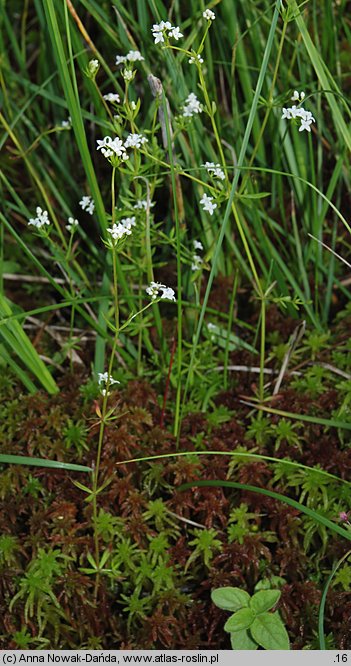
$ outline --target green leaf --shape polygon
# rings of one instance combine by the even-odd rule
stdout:
[[[261,192],[259,193],[249,193],[239,194],[238,193],[237,198],[243,199],[254,200],[261,199],[266,197],[271,196],[271,192]]]
[[[241,608],[229,618],[224,626],[224,630],[230,633],[248,629],[251,626],[255,619],[255,615],[253,611],[249,608]]]
[[[17,320],[6,323],[1,329],[0,334],[1,337],[11,349],[13,355],[17,355],[30,371],[38,380],[49,394],[56,394],[59,390],[53,378],[27,335]],[[10,301],[0,294],[0,319],[13,315],[10,305]],[[18,373],[19,378],[23,381],[23,373]]]
[[[225,587],[212,590],[211,595],[212,602],[219,608],[226,610],[232,611],[234,612],[244,607],[248,607],[250,599],[250,596],[247,592],[236,587]]]
[[[22,465],[43,467],[57,469],[61,469],[73,471],[79,471],[90,472],[93,470],[91,468],[86,466],[75,464],[59,462],[60,461],[42,459],[40,458],[34,458],[23,456],[0,454],[0,464],[13,464]]]
[[[251,638],[247,630],[243,630],[239,631],[230,633],[231,645],[233,650],[256,650],[258,646],[256,642]]]
[[[78,488],[84,492],[88,494],[92,493],[91,492],[91,488],[89,488],[78,481],[74,480],[73,479],[73,484]]]
[[[289,650],[290,648],[289,637],[278,612],[273,613],[265,613],[256,617],[250,628],[253,637],[256,642],[265,649],[270,650]]]
[[[259,614],[269,610],[275,605],[281,596],[281,592],[278,590],[261,590],[254,594],[250,601],[250,608],[257,614]]]

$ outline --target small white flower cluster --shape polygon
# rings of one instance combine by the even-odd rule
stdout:
[[[204,19],[211,21],[214,21],[216,17],[214,12],[212,10],[208,9],[206,9],[203,13],[202,15]]]
[[[120,157],[122,161],[126,161],[129,157],[126,151],[129,148],[141,149],[143,145],[149,140],[136,132],[129,134],[124,143],[121,139],[117,137],[113,139],[109,136],[104,137],[102,140],[97,140],[97,150],[101,150],[102,154],[107,158],[114,157]]]
[[[217,178],[221,180],[225,180],[225,174],[220,165],[221,164],[216,164],[212,162],[205,162],[207,163],[200,165],[206,168],[207,172],[215,178]]]
[[[69,217],[68,220],[68,224],[66,224],[66,228],[70,233],[74,233],[79,223],[78,224],[78,220],[73,218],[74,217]]]
[[[99,61],[96,59],[91,59],[88,64],[88,68],[89,74],[94,78],[99,68]]]
[[[137,200],[137,202],[134,206],[134,209],[145,210],[147,210],[148,206],[148,202],[145,198],[145,200]],[[152,208],[154,205],[155,207],[155,202],[150,201],[149,204],[149,208]]]
[[[130,50],[127,54],[126,56],[121,56],[117,55],[116,58],[116,65],[124,64],[139,61],[144,61],[144,57],[141,54],[139,50]]]
[[[281,119],[291,119],[300,118],[301,122],[299,129],[299,132],[306,130],[311,133],[311,126],[315,119],[310,111],[305,110],[304,108],[294,105],[289,108],[283,108]],[[294,93],[291,99],[300,103],[302,103],[305,97],[305,93],[303,92],[294,91]]]
[[[191,57],[188,62],[190,63],[188,64],[194,64],[196,62],[200,63],[198,64],[203,64],[204,61],[202,57],[198,54],[195,54],[197,55]]]
[[[84,210],[91,215],[93,215],[95,207],[95,204],[91,196],[83,196],[79,203],[79,204],[83,210]]]
[[[125,68],[122,73],[122,75],[125,81],[129,82],[133,80],[135,73],[132,69],[126,68]]]
[[[186,117],[191,117],[202,112],[202,106],[197,97],[194,93],[190,93],[186,99],[184,104],[183,107],[183,116]]]
[[[136,225],[135,216],[121,219],[118,223],[114,223],[112,227],[107,229],[115,243],[114,244],[126,235],[131,235],[132,231],[132,227]]]
[[[203,264],[203,261],[201,256],[197,254],[196,255],[196,250],[203,250],[203,246],[201,242],[196,240],[193,241],[194,253],[192,257],[192,263],[191,267],[192,271],[197,271],[201,269]]]
[[[38,206],[36,209],[36,217],[34,218],[30,218],[29,223],[28,221],[28,226],[33,226],[37,228],[38,229],[40,229],[46,225],[50,225],[50,221],[48,218],[48,213],[45,209],[44,211]]]
[[[109,376],[108,372],[103,372],[105,373],[98,373],[98,383],[101,388],[101,392],[102,396],[109,395],[109,392],[107,393],[106,385],[108,384],[110,386],[114,384],[120,384],[119,380],[115,380],[112,376]]]
[[[180,28],[172,26],[169,21],[162,21],[158,24],[154,24],[152,28],[152,34],[154,39],[154,43],[156,44],[165,42],[165,35],[168,39],[173,37],[177,42],[184,35],[180,32]]]
[[[203,210],[208,212],[212,216],[214,211],[217,207],[217,203],[213,203],[213,197],[209,196],[205,193],[199,203],[203,205]]]
[[[135,133],[130,133],[124,143],[125,148],[135,148],[140,149],[144,143],[145,144],[148,140],[148,139],[139,134]]]
[[[120,97],[118,93],[114,93],[110,92],[111,93],[104,94],[103,97],[106,101],[108,101],[112,103],[119,103],[120,101]]]
[[[146,289],[146,293],[150,296],[152,300],[156,300],[157,298],[170,300],[175,302],[175,293],[173,289],[162,284],[157,282],[151,281],[150,285]],[[161,296],[160,292],[161,290]]]
[[[101,140],[97,140],[97,150],[101,150],[102,154],[107,158],[114,157],[120,157],[124,161],[128,159],[125,147],[121,139],[117,137],[113,140],[110,136],[106,136]]]

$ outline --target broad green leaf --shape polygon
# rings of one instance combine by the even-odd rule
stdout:
[[[250,608],[257,614],[259,614],[269,610],[275,605],[281,596],[281,592],[278,590],[262,590],[254,594],[250,601]]]
[[[212,590],[211,594],[211,598],[214,604],[218,607],[224,610],[228,610],[234,612],[244,607],[248,607],[250,599],[250,596],[247,592],[236,587],[225,587]]]
[[[73,471],[79,471],[90,472],[93,470],[89,467],[77,464],[65,463],[59,461],[30,457],[14,455],[0,454],[0,464],[12,464],[43,467],[55,469],[61,469]]]
[[[239,631],[230,633],[231,645],[233,650],[256,650],[258,647],[257,643],[252,639],[247,630],[243,630]]]
[[[227,621],[224,626],[224,630],[230,633],[247,629],[250,627],[255,619],[255,615],[253,611],[249,608],[242,608],[234,613]]]
[[[280,618],[278,612],[273,613],[265,613],[256,617],[251,625],[250,630],[255,641],[266,650],[289,650],[290,648],[289,637],[281,619]]]

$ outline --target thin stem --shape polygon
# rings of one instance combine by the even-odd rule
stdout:
[[[259,399],[262,404],[264,397],[264,379],[265,357],[265,338],[266,316],[266,300],[264,296],[261,300],[261,332],[260,355],[260,364],[259,387]]]
[[[232,291],[229,311],[229,315],[227,329],[227,334],[225,347],[224,362],[224,368],[223,377],[224,389],[227,389],[228,383],[228,365],[229,357],[230,335],[231,331],[233,322],[234,314],[234,304],[237,291],[238,283],[238,277],[239,273],[237,268],[234,278]]]
[[[92,499],[94,534],[95,560],[98,565],[100,556],[99,535],[97,531],[97,497],[98,491],[99,473],[104,437],[110,381],[114,358],[118,342],[119,332],[119,308],[118,289],[117,266],[117,252],[115,247],[112,250],[113,274],[114,321],[115,323],[115,331],[108,368],[108,373],[102,407],[100,421],[100,425],[97,452],[93,476],[92,493],[93,499]],[[115,221],[115,179],[116,167],[113,167],[111,181],[111,208],[112,226]],[[98,572],[95,581],[94,598],[97,599],[100,578]]]
[[[181,262],[180,222],[179,221],[177,197],[177,193],[172,142],[169,113],[165,95],[163,91],[162,96],[162,102],[166,128],[168,152],[170,166],[173,198],[176,233],[177,274],[177,365],[177,386],[175,410],[174,433],[177,438],[180,431],[180,414],[181,392],[182,347],[182,287]]]

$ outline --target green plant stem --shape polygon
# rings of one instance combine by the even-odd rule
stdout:
[[[167,140],[168,153],[171,175],[176,233],[177,274],[177,366],[177,386],[175,407],[174,430],[174,435],[179,439],[181,419],[180,409],[181,399],[181,389],[182,349],[182,287],[181,262],[180,222],[179,221],[176,179],[172,142],[169,113],[166,98],[162,90],[162,103],[165,121]]]
[[[235,298],[237,293],[238,283],[238,278],[239,274],[237,269],[234,278],[230,304],[228,321],[227,330],[227,334],[225,347],[224,362],[223,379],[224,389],[227,389],[228,385],[228,373],[229,351],[230,335],[232,328],[233,321],[234,315],[234,308]]]
[[[112,375],[113,362],[118,342],[119,332],[119,309],[118,288],[117,265],[117,252],[115,247],[112,251],[113,275],[114,318],[115,332],[108,367],[108,377],[103,398],[100,421],[98,444],[95,465],[93,473],[92,500],[94,531],[95,561],[99,564],[100,554],[100,550],[99,537],[97,529],[97,511],[98,513],[97,500],[100,466],[103,444],[107,413],[108,398],[110,382]],[[115,210],[116,206],[115,193],[115,181],[116,167],[113,167],[111,181],[111,207],[112,227],[115,222]],[[95,581],[94,596],[95,600],[97,600],[100,578],[97,572]]]
[[[265,337],[266,315],[266,300],[264,296],[261,300],[261,329],[260,352],[260,364],[259,387],[259,399],[262,403],[264,399],[264,379],[265,357]]]

